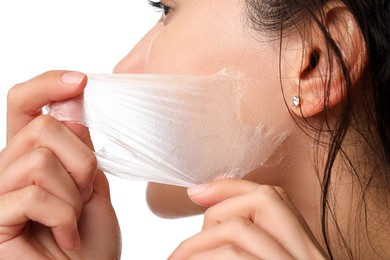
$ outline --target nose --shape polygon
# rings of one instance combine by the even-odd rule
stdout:
[[[163,22],[159,22],[137,43],[134,47],[114,68],[113,73],[145,73],[145,67],[147,58],[149,51],[150,46],[154,39],[158,34],[163,26]]]

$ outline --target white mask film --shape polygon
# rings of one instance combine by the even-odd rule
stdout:
[[[246,125],[241,122],[239,113],[241,105],[236,81],[224,74],[212,76],[155,75],[149,74],[113,74],[111,75],[88,75],[88,82],[83,95],[77,98],[51,104],[48,108],[49,114],[62,121],[71,121],[89,127],[94,144],[97,149],[96,154],[99,168],[105,172],[127,178],[188,187],[197,184],[209,182],[218,178],[242,178],[244,175],[262,165],[288,135],[287,131],[267,130],[264,124]]]

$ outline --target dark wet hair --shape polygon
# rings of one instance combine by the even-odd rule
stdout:
[[[328,0],[246,0],[246,9],[251,26],[259,32],[273,32],[280,40],[280,46],[282,46],[283,37],[296,30],[300,30],[302,37],[306,37],[302,25],[308,21],[319,28],[327,44],[330,55],[323,57],[314,56],[313,62],[320,58],[328,58],[331,65],[332,56],[336,59],[337,65],[343,72],[344,83],[343,88],[344,100],[336,124],[331,131],[325,127],[319,129],[311,125],[298,123],[303,129],[316,135],[311,135],[317,143],[322,145],[320,136],[326,133],[331,135],[330,142],[326,144],[327,152],[325,163],[318,172],[322,187],[322,217],[321,221],[323,237],[329,256],[333,258],[330,243],[328,228],[329,217],[334,217],[329,201],[331,177],[335,160],[342,155],[353,176],[359,184],[363,194],[375,182],[380,178],[383,190],[388,194],[390,190],[390,63],[389,55],[390,23],[389,0],[340,0],[339,2],[346,6],[354,17],[360,29],[367,51],[367,62],[364,69],[364,76],[357,84],[364,86],[364,90],[354,96],[352,89],[351,73],[348,69],[341,52],[324,25],[322,8]],[[353,131],[358,134],[360,143],[364,145],[369,158],[375,158],[375,162],[370,162],[370,165],[363,174],[364,178],[355,165],[356,159],[348,158],[343,149],[343,144],[348,131]],[[328,105],[329,88],[324,91],[324,111],[323,116],[324,126],[327,126],[330,109]],[[346,240],[342,238],[349,258],[359,257],[348,247]],[[356,101],[356,96],[359,96],[359,115],[354,114]],[[329,87],[332,69],[330,65],[328,77],[325,83]],[[360,124],[355,123],[358,117]]]

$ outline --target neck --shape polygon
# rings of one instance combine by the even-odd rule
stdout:
[[[312,144],[308,137],[303,134],[298,130],[289,136],[289,137],[266,163],[260,168],[248,175],[246,178],[257,183],[278,186],[284,189],[304,218],[319,242],[323,241],[322,240],[320,213],[321,187],[315,167],[313,163],[312,150]]]
[[[338,155],[333,168],[330,183],[330,189],[328,199],[330,208],[333,212],[331,217],[329,213],[330,233],[331,241],[334,246],[334,254],[335,258],[341,258],[348,254],[354,257],[365,259],[369,259],[386,258],[390,257],[390,251],[388,247],[390,236],[390,218],[388,206],[390,201],[390,197],[386,179],[381,176],[381,168],[377,159],[377,154],[365,143],[357,143],[360,137],[350,129],[343,143],[343,152]],[[345,249],[347,244],[349,250]]]
[[[390,256],[388,245],[390,237],[390,217],[388,211],[389,193],[387,189],[370,187],[369,183],[364,183],[351,172],[350,165],[345,159],[339,156],[334,165],[330,181],[328,199],[329,206],[328,212],[328,232],[333,256],[337,259],[350,255],[360,258],[367,259]],[[313,145],[313,141],[299,130],[291,136],[265,166],[248,175],[248,179],[263,184],[273,185],[281,187],[286,191],[304,218],[319,242],[325,249],[325,243],[323,238],[321,216],[321,200],[322,192],[321,181],[323,177],[323,168],[315,166],[325,163],[320,159],[327,158],[327,152],[323,149],[316,150],[317,146]],[[349,158],[367,158],[367,149],[357,149],[354,145],[351,150],[354,154]],[[356,166],[360,164],[352,163]]]

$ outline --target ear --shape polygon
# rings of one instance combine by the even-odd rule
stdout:
[[[311,36],[311,42],[308,44],[304,44],[301,59],[297,62],[289,63],[296,67],[290,72],[294,74],[289,76],[292,80],[292,88],[284,92],[287,97],[299,96],[300,102],[298,106],[292,106],[291,111],[301,117],[312,117],[322,112],[326,107],[331,108],[342,102],[345,97],[345,79],[335,54],[332,50],[323,33],[315,23],[308,29]],[[329,1],[323,7],[322,13],[319,19],[324,25],[329,35],[333,40],[339,49],[349,72],[353,86],[362,75],[366,59],[366,49],[360,29],[353,16],[347,7],[337,1]]]

